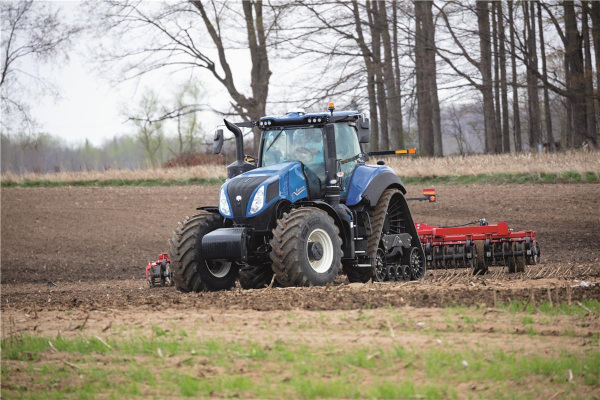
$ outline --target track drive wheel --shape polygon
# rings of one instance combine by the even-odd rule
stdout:
[[[484,242],[480,240],[475,241],[473,249],[474,266],[473,271],[473,275],[483,275],[487,273],[488,269],[488,264],[487,266],[485,251],[484,246]]]
[[[273,262],[272,268],[278,282],[284,286],[322,286],[333,282],[338,275],[342,257],[341,242],[339,235],[339,230],[334,221],[326,212],[314,207],[302,207],[290,211],[277,220],[277,225],[273,231],[273,237],[270,242],[271,248],[270,258]]]
[[[273,275],[273,271],[270,263],[263,263],[265,264],[253,265],[244,264],[240,267],[239,274],[239,278],[240,284],[243,289],[259,289],[263,288],[271,283]]]
[[[238,268],[237,264],[230,262],[206,260],[202,257],[201,249],[202,239],[204,235],[223,226],[220,215],[215,213],[202,212],[189,218],[180,223],[171,240],[169,254],[174,281],[177,289],[183,292],[194,292],[224,290],[231,289],[235,284],[238,274]]]

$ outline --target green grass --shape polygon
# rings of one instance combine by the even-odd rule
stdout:
[[[409,177],[401,177],[404,183],[408,185],[439,184],[493,184],[516,183],[520,184],[531,183],[578,183],[582,182],[591,183],[596,183],[600,181],[599,173],[589,172],[581,173],[574,171],[566,171],[561,173],[494,173],[467,175],[457,175]]]
[[[150,396],[273,398],[403,398],[412,397],[433,399],[458,397],[457,385],[475,382],[495,388],[511,381],[503,390],[485,392],[480,398],[524,397],[534,385],[538,391],[567,389],[569,369],[573,374],[575,384],[593,388],[600,387],[600,352],[595,348],[580,354],[570,354],[565,351],[552,355],[539,354],[525,355],[518,351],[511,352],[482,348],[427,345],[411,347],[398,344],[382,346],[292,345],[277,341],[270,345],[263,345],[249,341],[227,343],[223,340],[193,340],[178,333],[166,332],[162,335],[138,336],[125,340],[110,340],[111,349],[99,341],[81,336],[74,338],[56,338],[28,335],[2,341],[2,398],[125,398]],[[50,341],[59,352],[59,358],[52,354]],[[66,360],[75,367],[63,364],[60,360]],[[163,356],[158,355],[157,348],[161,348]]]
[[[416,177],[410,176],[401,176],[404,183],[408,185],[449,184],[491,184],[514,183],[595,183],[600,182],[599,173],[590,171],[583,173],[572,171],[567,171],[560,173],[492,173],[468,175],[420,176]],[[2,180],[1,188],[22,187],[61,187],[65,186],[86,187],[142,186],[146,187],[161,186],[213,185],[220,185],[225,181],[225,177],[211,178],[185,178],[172,180],[156,179],[111,179],[101,180],[97,179],[64,181],[49,180],[42,177],[38,179],[26,179],[22,181]]]

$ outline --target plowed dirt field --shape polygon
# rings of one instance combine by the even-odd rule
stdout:
[[[167,243],[177,223],[199,206],[216,204],[218,187],[182,186],[165,187],[45,188],[19,188],[1,189],[1,302],[4,351],[2,397],[33,397],[54,393],[55,397],[80,397],[81,383],[97,385],[88,397],[174,396],[297,397],[368,397],[457,398],[524,397],[545,398],[589,397],[600,396],[598,343],[600,327],[599,308],[593,308],[600,297],[600,184],[504,185],[437,186],[438,203],[411,203],[414,221],[438,225],[460,224],[484,217],[492,223],[506,220],[511,228],[537,230],[543,264],[529,267],[526,273],[510,275],[495,267],[484,277],[471,277],[467,271],[430,271],[421,282],[349,284],[342,275],[331,287],[271,289],[192,294],[180,294],[172,287],[150,289],[144,280],[145,263],[168,249]],[[129,368],[157,363],[174,376],[151,370],[140,380]],[[120,365],[108,373],[106,387],[93,372],[108,365]],[[38,347],[24,340],[15,343],[10,339],[24,335],[42,338]],[[57,371],[58,381],[35,376],[40,371]],[[558,363],[556,369],[532,366],[533,361]],[[322,365],[323,370],[305,370],[307,364]],[[407,196],[418,196],[421,188],[413,188]],[[364,382],[351,392],[348,387],[357,381]],[[477,367],[483,358],[491,367]],[[495,376],[487,370],[507,374]],[[142,346],[133,350],[132,341]]]

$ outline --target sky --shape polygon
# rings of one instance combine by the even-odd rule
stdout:
[[[57,136],[74,145],[84,143],[86,139],[96,145],[117,135],[134,133],[135,129],[123,114],[124,107],[134,107],[146,89],[150,88],[156,92],[160,99],[168,103],[174,97],[174,88],[189,78],[188,74],[171,74],[166,71],[156,72],[139,80],[123,82],[116,84],[98,73],[97,66],[89,56],[89,46],[93,46],[95,38],[86,37],[84,41],[79,39],[69,53],[69,60],[56,65],[52,63],[35,65],[35,60],[29,59],[23,60],[26,69],[35,69],[52,83],[60,94],[58,98],[44,96],[31,103],[33,116],[38,121],[41,131]],[[213,107],[227,111],[229,98],[226,90],[204,71],[197,72]],[[204,131],[211,132],[222,123],[222,118],[218,113],[204,112],[200,114]],[[79,2],[54,2],[55,5],[62,8],[68,18],[79,18]],[[233,63],[232,67],[236,77],[241,77],[240,81],[243,87],[244,77],[249,76],[250,70],[248,63]]]

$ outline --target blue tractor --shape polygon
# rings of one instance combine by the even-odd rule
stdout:
[[[275,281],[282,286],[314,286],[331,284],[343,271],[350,282],[397,280],[416,280],[424,277],[426,264],[423,250],[405,198],[406,189],[394,171],[379,161],[377,166],[365,164],[369,156],[406,153],[406,150],[365,153],[362,145],[369,142],[369,120],[356,111],[335,112],[331,102],[328,112],[316,113],[290,112],[283,116],[266,116],[257,121],[236,124],[225,121],[225,127],[234,134],[236,141],[236,161],[227,167],[227,179],[220,189],[218,206],[200,207],[197,214],[180,223],[171,241],[170,256],[174,282],[180,291],[191,292],[223,290],[233,288],[238,278],[242,288],[261,288]],[[243,136],[240,127],[258,127],[262,132],[258,159],[244,155]],[[223,144],[223,130],[216,130],[213,151],[219,153]]]

